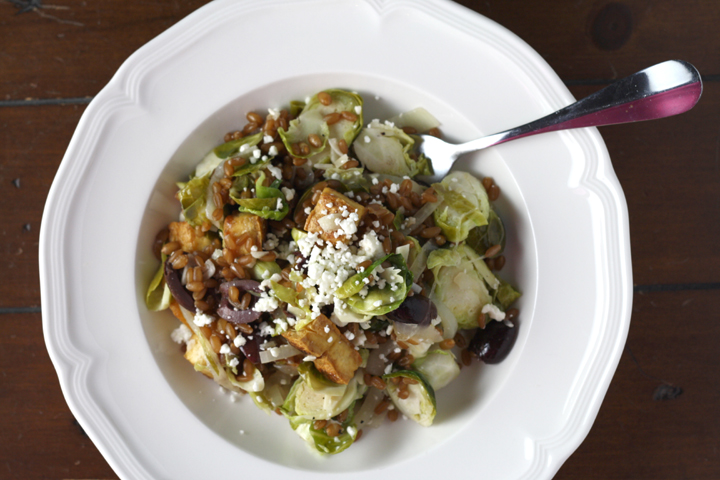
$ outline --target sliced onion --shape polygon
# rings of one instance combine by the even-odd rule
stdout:
[[[375,415],[374,411],[377,406],[383,399],[385,395],[384,392],[372,387],[370,387],[363,403],[355,416],[354,420],[357,427],[359,429],[370,427],[376,427],[383,423],[386,413],[386,411],[379,415]]]
[[[299,350],[291,345],[282,345],[278,347],[272,347],[264,351],[259,351],[259,356],[261,363],[268,363],[288,358],[303,353]]]
[[[407,218],[414,218],[416,222],[412,225],[408,225],[400,231],[405,235],[409,235],[415,228],[421,224],[442,204],[442,200],[437,192],[436,193],[438,196],[438,201],[425,203],[413,216]]]
[[[385,374],[385,368],[388,363],[387,356],[397,345],[392,341],[387,341],[369,353],[367,364],[365,368],[366,372],[372,375],[381,376]]]
[[[438,248],[433,241],[427,241],[422,247],[416,256],[412,264],[409,269],[413,276],[413,280],[416,284],[422,274],[425,270],[427,266],[427,259],[430,252]]]
[[[206,279],[212,278],[215,274],[216,272],[216,268],[215,264],[212,260],[208,259],[207,259],[204,264],[203,271],[203,277]],[[431,243],[433,242],[429,242],[427,243]]]
[[[454,338],[458,328],[458,323],[456,318],[449,308],[440,301],[433,292],[430,297],[435,305],[439,314],[443,328],[443,339]]]

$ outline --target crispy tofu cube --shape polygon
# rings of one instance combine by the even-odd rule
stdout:
[[[362,358],[355,348],[339,330],[336,325],[323,315],[321,315],[300,330],[288,330],[282,334],[291,345],[308,354],[316,357],[315,366],[331,380],[340,384],[348,384],[353,377],[362,362]]]
[[[202,250],[212,243],[212,240],[206,235],[198,235],[194,227],[193,227],[186,222],[173,222],[168,225],[169,231],[169,241],[174,242],[179,242],[183,251],[188,253]]]
[[[193,337],[189,340],[187,344],[187,348],[184,356],[193,366],[197,365],[206,366],[206,359],[202,347],[199,342],[196,335],[193,334]],[[208,378],[212,378],[212,376],[209,372],[202,371]]]
[[[314,363],[317,369],[321,371],[331,380],[336,383],[343,384],[348,384],[355,374],[362,362],[362,357],[354,348],[352,344],[341,334],[342,341],[332,344],[329,350],[321,357],[316,359]]]
[[[316,205],[307,218],[304,228],[307,232],[315,232],[324,240],[332,243],[343,242],[349,242],[353,234],[357,231],[357,227],[366,213],[366,208],[342,194],[330,188],[325,188],[320,196]]]
[[[324,315],[321,315],[300,330],[290,329],[282,333],[290,344],[308,354],[317,357],[321,357],[327,351],[331,345],[328,341],[329,336],[345,338],[339,331],[335,325]],[[328,332],[324,332],[327,326]]]
[[[225,217],[223,232],[226,237],[225,246],[229,249],[227,238],[230,234],[236,242],[235,248],[230,248],[237,256],[250,254],[250,250],[245,247],[245,243],[246,233],[252,238],[256,246],[261,250],[265,239],[266,229],[266,220],[256,215],[245,212],[241,212]]]

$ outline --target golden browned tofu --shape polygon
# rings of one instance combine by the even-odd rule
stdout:
[[[251,251],[245,247],[245,242],[243,238],[247,233],[253,240],[255,245],[261,250],[265,239],[266,229],[266,220],[254,214],[244,212],[240,212],[229,216],[225,218],[223,233],[225,236],[230,235],[236,240],[243,240],[236,243],[235,248],[230,248],[226,237],[225,246],[238,255],[247,255]]]
[[[197,235],[196,229],[186,222],[173,222],[168,225],[169,231],[169,241],[174,242],[179,242],[183,251],[188,253],[202,250],[206,247],[211,244],[211,239],[206,235]]]
[[[282,334],[292,346],[316,358],[313,364],[331,380],[337,383],[346,384],[351,380],[362,362],[362,358],[355,348],[331,321],[322,314],[300,330],[287,330]]]
[[[197,336],[193,334],[193,336],[187,344],[187,348],[184,356],[193,366],[198,365],[206,366],[206,359],[202,347],[197,339]],[[210,378],[212,378],[211,374],[203,371],[203,373]]]
[[[339,331],[335,325],[324,315],[320,315],[314,320],[299,330],[289,329],[281,334],[287,339],[290,344],[308,354],[317,357],[321,357],[327,351],[331,345],[328,341],[329,336],[345,338]],[[327,327],[328,332],[324,332]]]
[[[351,235],[355,233],[359,224],[366,212],[366,208],[342,194],[330,188],[325,188],[320,196],[316,205],[307,218],[304,228],[307,232],[316,232],[323,240],[333,243],[350,241]]]
[[[362,357],[354,348],[352,344],[343,336],[341,336],[343,341],[333,342],[329,350],[321,357],[316,359],[314,363],[317,369],[321,371],[332,381],[341,384],[348,384],[355,374],[362,362]]]

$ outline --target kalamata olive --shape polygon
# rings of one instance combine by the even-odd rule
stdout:
[[[468,346],[468,350],[477,356],[479,359],[488,364],[495,364],[501,362],[508,354],[512,348],[518,336],[519,326],[516,318],[510,321],[513,326],[509,327],[502,321],[492,321],[483,329],[478,329],[475,335]]]
[[[295,258],[295,262],[293,268],[298,271],[302,272],[306,270],[306,266],[307,260],[299,251],[294,253]]]
[[[220,284],[219,289],[221,293],[224,297],[228,295],[228,291],[231,286],[234,286],[240,290],[241,292],[246,291],[251,291],[257,293],[261,293],[260,283],[254,280],[246,279],[233,279],[233,280]]]
[[[246,292],[251,292],[260,293],[261,291],[259,282],[248,279],[236,279],[220,284],[219,289],[222,298],[217,309],[218,316],[232,323],[238,324],[243,323],[249,323],[258,319],[262,314],[251,309],[258,297],[252,296],[247,309],[241,309],[231,303],[229,299],[229,291],[230,287],[236,287],[241,293]]]
[[[249,323],[259,319],[263,312],[258,312],[252,309],[253,302],[250,303],[250,307],[245,310],[241,310],[234,307],[230,304],[227,297],[223,297],[217,309],[218,316],[230,322],[236,324]]]
[[[422,327],[429,325],[431,321],[437,317],[437,308],[427,297],[420,295],[415,295],[411,297],[407,297],[397,309],[386,314],[389,319],[398,322],[418,325]]]
[[[250,360],[254,364],[260,364],[261,360],[259,354],[259,350],[260,340],[257,328],[254,328],[252,334],[248,335],[242,334],[246,339],[246,343],[240,347],[241,353]]]
[[[185,289],[181,282],[178,271],[174,269],[169,261],[166,261],[164,268],[164,275],[166,283],[172,295],[178,303],[181,306],[191,312],[195,312],[195,304],[191,293]]]

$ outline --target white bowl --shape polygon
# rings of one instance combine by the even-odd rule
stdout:
[[[314,456],[282,417],[265,417],[246,396],[236,403],[215,384],[194,372],[168,336],[177,323],[168,312],[149,313],[142,302],[147,284],[157,266],[150,249],[156,231],[179,214],[173,188],[226,132],[242,126],[245,112],[281,106],[331,86],[356,90],[364,96],[367,121],[422,106],[438,117],[447,138],[460,142],[524,123],[573,102],[572,96],[549,66],[525,43],[492,21],[448,1],[217,0],[198,10],[131,56],[85,111],[49,194],[42,225],[40,251],[43,322],[47,345],[69,407],[116,472],[123,478],[205,478],[251,474],[263,478],[361,478],[371,471],[389,478],[427,478],[456,473],[508,479],[551,477],[588,433],[617,364],[628,330],[632,293],[627,207],[604,145],[596,129],[554,133],[520,140],[463,158],[458,168],[494,177],[504,193],[496,206],[508,229],[507,264],[501,275],[522,289],[519,339],[509,357],[499,365],[466,368],[457,382],[439,392],[436,424],[426,429],[404,420],[365,433],[363,440],[335,457]]]

